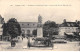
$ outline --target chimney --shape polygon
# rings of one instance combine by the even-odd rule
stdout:
[[[64,19],[63,23],[67,22],[66,21],[66,19]]]
[[[77,23],[79,21],[76,20],[75,22]]]

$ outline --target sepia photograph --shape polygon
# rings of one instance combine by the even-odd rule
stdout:
[[[80,0],[0,0],[0,51],[80,51]]]

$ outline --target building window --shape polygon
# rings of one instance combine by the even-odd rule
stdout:
[[[35,25],[34,23],[33,26]]]
[[[22,33],[25,33],[25,31],[26,30],[22,29]]]
[[[29,24],[28,25],[29,27]]]
[[[27,34],[30,34],[30,30],[27,30]]]

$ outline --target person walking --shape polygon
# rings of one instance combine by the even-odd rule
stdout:
[[[25,36],[25,38],[23,38],[23,49],[27,49],[28,47],[28,40]]]
[[[15,47],[16,44],[14,39],[12,39],[11,42],[11,47]]]

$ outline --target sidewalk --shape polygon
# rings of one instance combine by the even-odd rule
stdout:
[[[4,50],[7,49],[8,46],[10,46],[10,42],[6,41],[0,41],[0,50]]]
[[[53,50],[52,47],[32,47],[28,48],[27,46],[27,42],[26,41],[28,40],[25,39],[24,41],[16,43],[16,46],[15,47],[11,47],[11,43],[6,41],[0,41],[0,51],[16,51],[14,50],[19,51],[24,51],[31,50],[29,51],[34,50],[32,51],[37,50],[41,50],[39,51],[43,50],[42,51],[48,50],[53,51],[80,51],[80,45],[78,43],[80,42],[69,42],[65,44],[54,44]]]

